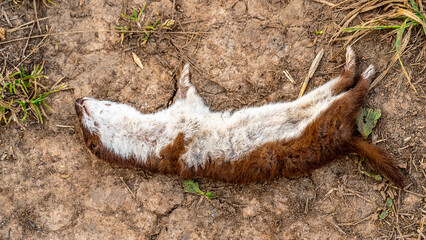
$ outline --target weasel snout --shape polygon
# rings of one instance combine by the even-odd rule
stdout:
[[[84,102],[88,100],[87,96],[82,98],[80,98],[76,99],[75,103],[75,107],[77,115],[80,119],[84,116],[83,113],[83,112],[90,116],[90,115],[87,110],[86,105],[85,107]]]
[[[76,104],[82,105],[84,102],[85,101],[89,98],[85,97],[82,97],[84,98],[80,98],[76,99],[75,105]]]

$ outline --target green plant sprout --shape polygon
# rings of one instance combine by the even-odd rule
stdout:
[[[386,209],[382,211],[383,212],[379,215],[380,219],[382,219],[386,218],[387,215],[389,211],[390,211],[393,204],[393,202],[391,198],[387,197],[386,200]]]
[[[48,79],[48,76],[42,74],[43,70],[43,64],[39,65],[36,65],[33,71],[27,75],[22,65],[20,69],[4,78],[0,76],[0,85],[1,89],[0,96],[0,121],[3,121],[6,125],[10,121],[6,120],[12,118],[22,127],[21,123],[27,118],[30,111],[41,124],[43,124],[43,116],[47,116],[44,111],[44,107],[52,111],[53,111],[51,107],[47,105],[45,101],[50,94],[58,92],[66,88],[66,83],[49,89],[39,82],[43,79]],[[21,109],[23,112],[23,116],[19,122],[17,116]]]
[[[362,162],[363,164],[364,158],[362,157],[360,157],[360,159],[358,163],[359,171],[363,174],[376,180],[377,181],[382,181],[383,179],[383,177],[379,174],[373,174],[366,171],[361,170]]]
[[[121,17],[129,22],[129,25],[119,26],[113,27],[120,32],[121,39],[120,44],[122,44],[126,36],[133,39],[134,34],[142,34],[141,42],[144,46],[151,36],[153,32],[159,30],[158,26],[160,22],[160,19],[155,20],[152,24],[150,20],[145,21],[145,14],[144,14],[147,4],[145,2],[141,10],[132,9],[132,15],[121,14]],[[161,23],[161,29],[167,30],[171,30],[174,25],[174,20],[169,19]]]
[[[209,192],[205,193],[199,189],[199,185],[198,182],[194,182],[193,180],[184,180],[184,186],[185,192],[196,193],[197,193],[206,197],[209,199],[216,197],[216,194],[213,192]]]

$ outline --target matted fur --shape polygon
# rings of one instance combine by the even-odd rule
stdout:
[[[234,112],[211,112],[190,82],[190,72],[189,65],[185,65],[180,79],[175,101],[170,107],[154,114],[143,114],[127,105],[87,98],[77,99],[75,107],[81,123],[86,143],[93,153],[102,159],[128,166],[139,166],[155,172],[179,175],[183,177],[207,177],[228,182],[241,182],[263,181],[281,177],[294,177],[306,174],[353,150],[369,160],[373,166],[383,173],[398,186],[403,186],[403,176],[392,160],[383,151],[361,139],[355,131],[355,118],[366,95],[374,72],[372,65],[363,72],[356,83],[355,53],[349,46],[346,55],[346,63],[341,75],[297,100],[290,102],[268,104],[260,107],[245,108]]]

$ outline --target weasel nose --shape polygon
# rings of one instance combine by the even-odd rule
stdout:
[[[85,112],[89,117],[90,115],[84,103],[85,103],[86,100],[89,100],[89,98],[85,97],[84,98],[80,98],[76,99],[75,104],[75,108],[78,116],[82,116],[84,115],[81,113]]]
[[[77,100],[76,98],[76,103],[80,105],[82,105],[85,100],[88,100],[85,98],[78,98]]]

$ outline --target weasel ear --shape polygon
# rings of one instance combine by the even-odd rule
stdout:
[[[184,99],[186,98],[188,89],[192,86],[190,82],[190,67],[189,63],[186,63],[182,71],[181,76],[178,83],[178,89],[176,94],[176,98],[179,99]]]

